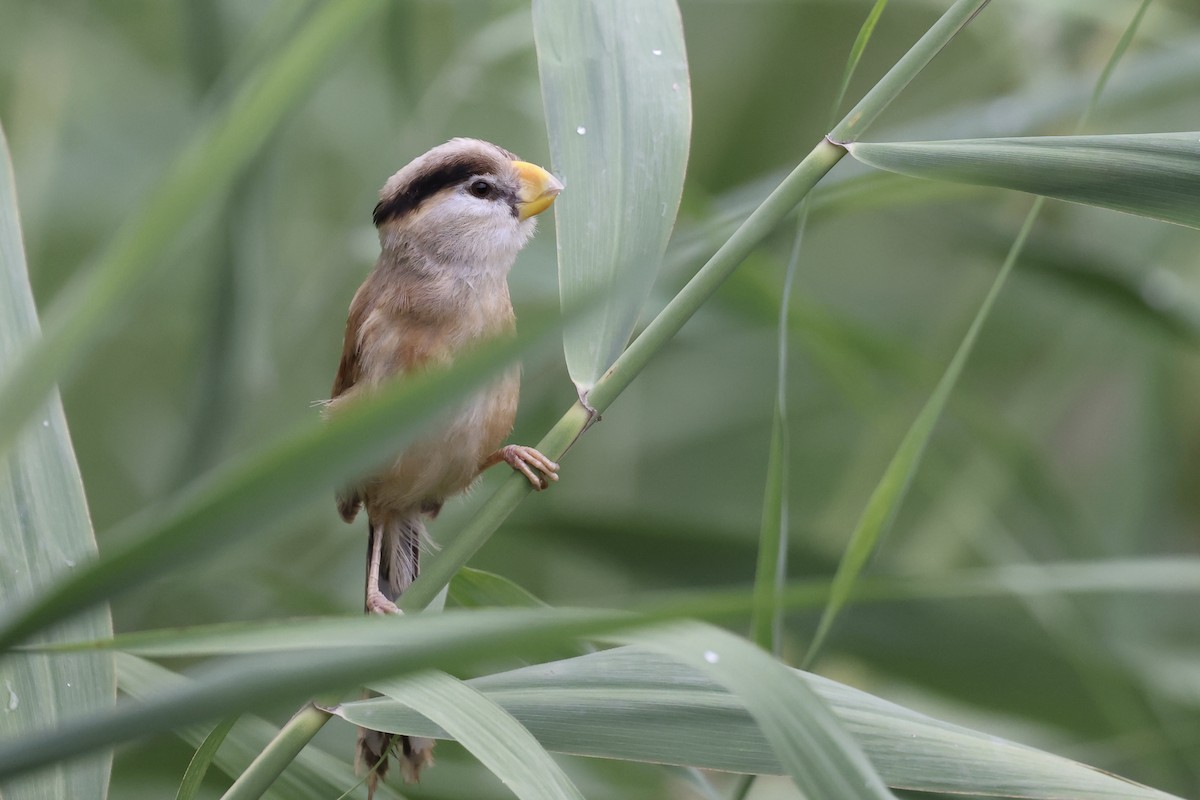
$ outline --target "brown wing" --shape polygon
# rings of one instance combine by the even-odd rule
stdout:
[[[359,379],[359,344],[360,328],[367,314],[365,284],[356,294],[351,304],[347,320],[341,357],[331,391],[331,399],[335,399],[351,388]]]
[[[331,400],[339,397],[351,388],[359,379],[359,338],[361,325],[367,314],[365,285],[356,293],[350,308],[344,338],[342,354],[331,392]],[[361,486],[346,486],[336,492],[336,502],[340,514],[346,522],[352,522],[363,504],[363,491]]]

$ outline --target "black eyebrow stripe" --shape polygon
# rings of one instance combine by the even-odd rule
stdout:
[[[474,175],[489,174],[493,169],[493,163],[485,159],[461,158],[440,164],[427,172],[420,174],[401,191],[380,201],[374,209],[373,218],[376,227],[396,218],[410,213],[418,208],[420,204],[445,188],[459,183]]]

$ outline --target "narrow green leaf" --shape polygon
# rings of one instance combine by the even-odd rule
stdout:
[[[194,800],[200,790],[207,772],[222,744],[239,718],[237,715],[231,715],[220,722],[206,735],[194,754],[185,772],[176,795],[176,800]]]
[[[493,701],[466,684],[444,673],[424,672],[403,679],[372,684],[371,688],[387,697],[400,700],[444,729],[477,758],[521,800],[582,800],[583,796],[543,747],[515,718]]]
[[[785,413],[778,402],[773,417],[754,588],[754,607],[751,619],[751,639],[765,650],[778,654],[779,650],[783,605],[781,601],[786,578],[787,530],[787,434]]]
[[[921,178],[1012,189],[1071,202],[1097,206],[1193,227],[1200,227],[1200,132],[1082,136],[1057,136],[894,143],[854,143],[847,148],[856,159],[877,168]]]
[[[370,16],[384,7],[382,0],[339,0],[319,5],[306,24],[285,47],[249,79],[224,110],[189,143],[144,204],[117,233],[93,269],[79,276],[60,296],[46,315],[44,335],[23,350],[19,359],[7,367],[0,383],[0,454],[10,447],[14,436],[54,386],[96,344],[115,321],[121,319],[154,273],[172,266],[164,251],[207,202],[226,190],[275,129],[284,116],[317,81],[327,60]]]
[[[1022,252],[1044,204],[1045,194],[1034,201],[974,319],[932,394],[910,427],[863,511],[836,571],[829,599],[806,657],[805,667],[813,663],[838,613],[849,597],[853,586],[873,553],[881,537],[890,527],[902,503],[934,429],[995,301]],[[1144,0],[1102,70],[1079,125],[1084,123],[1097,103],[1101,93],[1144,15],[1146,4]],[[1104,194],[1099,184],[1102,174],[1093,175],[1096,195]],[[1145,173],[1146,164],[1131,168],[1135,173]],[[1200,202],[1194,196],[1191,201],[1194,208],[1200,208]],[[1110,137],[1060,137],[1065,139],[1104,138]],[[1194,175],[1200,179],[1200,170],[1192,164]],[[858,146],[851,144],[846,147],[852,154]],[[1054,172],[1047,166],[1046,173]]]
[[[287,770],[263,796],[269,800],[329,800],[357,782],[354,769],[349,759],[336,757],[310,744],[298,754]],[[214,765],[230,778],[237,778],[262,750],[279,735],[280,729],[260,717],[244,713],[228,735],[223,746],[215,754]],[[151,662],[133,655],[118,653],[116,659],[119,686],[122,692],[139,701],[145,701],[163,692],[189,685],[192,680]],[[199,746],[207,736],[206,729],[200,725],[183,725],[173,730],[178,737],[194,746]],[[376,796],[396,800],[397,794],[383,784],[377,787]],[[366,791],[364,787],[355,791],[352,796],[366,798]]]
[[[298,497],[326,491],[355,471],[368,469],[387,457],[419,432],[422,424],[459,398],[477,388],[556,327],[549,315],[527,317],[515,339],[489,343],[458,359],[453,367],[406,378],[349,408],[324,426],[316,418],[297,434],[240,461],[202,482],[161,513],[138,518],[115,537],[126,544],[110,547],[101,558],[82,567],[25,606],[13,608],[0,616],[0,650],[42,627],[186,561],[236,537],[266,530],[289,513]]]
[[[52,728],[45,726],[0,740],[0,779],[133,738],[147,736],[230,714],[257,710],[420,670],[468,668],[501,655],[517,655],[573,639],[643,623],[625,612],[524,610],[453,612],[385,619],[353,618],[242,627],[242,639],[237,635],[238,626],[217,626],[201,635],[214,645],[242,643],[243,649],[256,634],[272,652],[223,660],[205,669],[193,683],[163,692],[143,703],[123,704],[110,712],[81,715]],[[186,652],[177,642],[158,652]],[[153,643],[130,651],[156,652]]]
[[[752,639],[762,648],[779,656],[783,619],[781,596],[787,575],[788,521],[788,465],[790,461],[790,444],[787,408],[788,345],[791,327],[791,301],[795,276],[798,268],[810,206],[807,197],[799,208],[797,228],[785,275],[779,306],[777,326],[777,379],[775,408],[773,417],[755,581],[755,605],[751,619]],[[831,116],[835,119],[853,75],[879,18],[887,4],[887,0],[877,0],[860,29],[850,53],[838,94],[831,108]]]
[[[1141,0],[1133,18],[1125,27],[1119,40],[1096,81],[1084,112],[1073,133],[1081,133],[1087,124],[1093,111],[1098,107],[1100,98],[1108,85],[1117,65],[1125,54],[1133,40],[1150,5],[1153,0]]]
[[[753,774],[783,774],[785,770],[743,701],[703,670],[640,646],[620,648],[474,679],[467,683],[512,713],[548,750],[585,756],[660,763]],[[1167,800],[1168,795],[1061,757],[925,716],[861,691],[808,673],[791,671],[824,701],[860,744],[889,786],[917,791],[1052,800],[1068,797],[1080,800]],[[347,720],[398,733],[444,738],[448,733],[399,701],[374,699],[343,704],[336,712]]]
[[[995,301],[1012,269],[1036,218],[1040,203],[1035,203],[963,339],[932,393],[909,428],[871,495],[852,533],[834,577],[829,598],[803,664],[811,667],[821,649],[838,614],[851,597],[853,587],[873,554],[880,540],[891,526],[907,493],[937,423]]]
[[[534,32],[553,165],[568,187],[555,205],[561,299],[564,310],[578,308],[583,298],[606,297],[605,305],[564,330],[564,349],[569,372],[580,393],[586,393],[626,346],[659,269],[680,202],[690,140],[691,100],[682,23],[675,0],[535,0],[533,7]]]
[[[790,445],[787,411],[788,342],[790,337],[790,303],[795,275],[798,268],[808,214],[808,201],[801,204],[795,236],[785,275],[779,306],[777,329],[776,401],[773,417],[754,589],[755,604],[751,619],[751,638],[763,649],[778,655],[781,644],[782,610],[781,596],[787,575],[788,526],[788,466],[790,459]]]
[[[436,648],[452,645],[454,639],[473,635],[492,621],[499,626],[519,625],[522,620],[534,625],[567,626],[578,624],[584,629],[600,620],[626,618],[629,625],[638,619],[628,612],[543,607],[526,609],[449,610],[437,615],[406,615],[398,618],[373,616],[325,617],[257,622],[222,623],[184,628],[134,632],[105,639],[46,645],[37,649],[52,652],[70,652],[82,650],[116,650],[148,657],[162,658],[286,653],[291,651],[380,647],[389,648],[410,640],[417,646]]]
[[[835,101],[832,105],[832,110],[835,115],[843,102],[862,55],[880,18],[888,3],[888,0],[877,0],[874,4],[858,33],[851,49]]]
[[[15,447],[0,456],[0,607],[14,607],[95,556],[96,547],[81,479],[58,393],[52,391],[49,398],[39,396],[40,412],[18,435]],[[75,654],[63,658],[30,653],[0,655],[0,738],[17,738],[39,728],[52,727],[65,718],[109,708],[115,701],[115,680],[111,656],[103,654]],[[0,128],[0,371],[8,369],[25,346],[38,335],[37,315],[27,275],[12,168],[4,131]],[[107,795],[111,757],[109,753],[57,764],[39,774],[12,781],[0,780],[0,797],[55,800],[62,797],[99,800]],[[112,636],[109,608],[103,607],[38,637],[40,643]]]
[[[1168,558],[1115,559],[1091,562],[1017,564],[902,577],[864,577],[855,585],[852,598],[864,602],[883,602],[1074,595],[1105,595],[1190,596],[1200,593],[1200,557],[1173,556]],[[416,615],[404,616],[404,622],[381,623],[376,617],[335,617],[251,623],[244,622],[136,632],[97,640],[80,640],[29,646],[31,652],[65,653],[104,648],[159,657],[193,657],[398,644],[407,635],[436,636],[437,640],[473,634],[477,624],[495,614],[530,614],[535,619],[537,609],[449,611],[435,623],[416,621],[430,619]],[[709,615],[744,615],[752,608],[753,598],[749,589],[659,594],[624,599],[643,610],[641,619],[648,622]],[[828,580],[807,580],[788,585],[782,600],[791,609],[819,608],[825,601],[832,585]],[[599,612],[538,606],[565,619],[578,614],[583,621]]]
[[[928,64],[987,4],[990,0],[957,0],[829,133],[829,140],[841,144],[856,141],[901,92]]]

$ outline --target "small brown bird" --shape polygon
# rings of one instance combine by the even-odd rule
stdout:
[[[351,302],[342,354],[325,414],[330,414],[393,377],[451,363],[458,352],[483,340],[512,332],[515,322],[506,276],[535,229],[536,215],[550,207],[563,185],[548,172],[491,143],[457,137],[415,159],[385,182],[373,215],[382,246],[378,262]],[[385,467],[336,495],[342,518],[351,523],[362,506],[367,510],[369,537],[365,606],[368,613],[400,613],[395,601],[418,575],[420,552],[428,540],[423,517],[434,517],[448,498],[467,489],[487,467],[505,461],[541,490],[557,479],[558,465],[531,447],[501,444],[512,429],[518,401],[519,368],[514,368],[447,414]],[[380,764],[369,780],[369,793],[386,773],[392,735],[360,729],[357,758],[367,769]],[[407,780],[416,780],[422,766],[432,762],[432,740],[398,737],[401,769]]]

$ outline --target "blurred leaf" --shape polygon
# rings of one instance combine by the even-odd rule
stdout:
[[[503,708],[471,687],[444,673],[425,672],[399,680],[372,684],[371,688],[393,699],[402,697],[405,703],[443,728],[477,758],[521,800],[583,800],[583,796],[553,759],[527,730]]]
[[[890,528],[904,500],[937,424],[994,303],[1034,222],[1036,207],[1026,220],[971,324],[930,396],[906,432],[857,521],[835,573],[827,603],[805,657],[805,666],[811,666],[821,649],[838,614],[851,597],[853,589],[883,536]]]
[[[336,617],[229,623],[127,633],[108,639],[75,641],[32,646],[28,650],[58,653],[97,649],[110,649],[156,657],[194,657],[399,644],[407,636],[431,636],[436,640],[471,635],[481,620],[517,618],[539,619],[539,613],[586,620],[599,611],[538,606],[530,609],[453,610],[437,616],[407,615],[403,621],[384,624],[372,617]],[[1200,592],[1200,557],[1175,556],[1156,558],[1116,559],[1102,561],[1006,565],[900,577],[864,576],[854,587],[852,596],[856,601],[877,603],[1072,594],[1085,595],[1132,594],[1189,596]],[[629,617],[630,624],[698,616],[744,614],[752,608],[753,594],[746,588],[632,596],[625,592],[616,599],[642,610],[642,617]],[[830,592],[830,580],[809,580],[788,584],[783,602],[792,609],[819,609]]]
[[[608,299],[602,308],[585,316],[586,324],[568,326],[563,336],[568,371],[581,394],[587,392],[626,346],[658,271],[680,202],[690,140],[691,106],[687,62],[681,18],[675,0],[534,0],[533,9],[535,40],[553,164],[567,187],[555,207],[561,297],[564,309],[577,308],[581,299],[602,296]]]
[[[173,264],[163,251],[195,218],[205,203],[225,190],[255,154],[287,113],[322,76],[322,68],[335,51],[374,13],[383,8],[383,0],[338,0],[320,5],[296,36],[249,80],[211,124],[199,130],[140,209],[120,228],[96,265],[66,288],[46,315],[45,332],[9,364],[0,383],[0,454],[7,449],[16,433],[54,385],[98,343],[149,282],[152,274]]]
[[[809,206],[806,199],[799,210],[797,227],[784,277],[778,312],[777,335],[776,394],[772,423],[755,576],[754,595],[755,603],[751,618],[751,639],[765,650],[779,656],[782,645],[781,635],[783,618],[781,595],[787,579],[787,562],[789,531],[789,465],[791,460],[788,418],[788,343],[790,339],[790,305],[795,275],[798,268],[808,218]]]
[[[811,205],[807,197],[798,210],[798,224],[785,274],[779,306],[777,329],[777,380],[775,410],[773,415],[755,581],[755,607],[751,616],[751,637],[761,647],[779,656],[782,645],[781,636],[783,613],[780,597],[787,579],[789,466],[791,460],[788,418],[788,344],[791,334],[791,305],[794,279],[798,267]],[[877,0],[861,27],[851,49],[835,101],[832,105],[830,125],[834,122],[855,71],[888,0]]]
[[[467,683],[512,713],[551,751],[594,757],[633,760],[757,774],[783,774],[783,768],[742,700],[701,670],[640,647],[621,647],[597,653],[473,679]],[[817,675],[791,671],[824,700],[862,746],[889,786],[940,793],[1054,799],[1168,798],[1164,794],[1061,757],[931,718]],[[399,733],[446,738],[448,733],[405,705],[401,694],[395,700],[373,699],[342,704],[337,712],[347,720]]]
[[[189,632],[192,645],[201,640],[215,651],[257,650],[261,655],[224,659],[204,669],[192,683],[169,689],[140,704],[124,704],[109,712],[88,714],[51,729],[44,727],[0,740],[0,777],[6,777],[94,749],[230,714],[271,707],[278,703],[300,701],[327,692],[423,670],[465,668],[500,655],[523,654],[568,640],[643,623],[628,613],[550,609],[504,611],[471,611],[387,618],[362,617],[219,626]],[[174,631],[137,636],[145,645],[126,648],[132,652],[185,652],[189,637]],[[112,640],[94,645],[113,645]]]
[[[585,631],[594,624],[599,627],[644,624],[629,612],[540,607],[527,609],[450,610],[436,615],[406,615],[400,618],[368,616],[300,618],[260,622],[241,622],[194,626],[190,628],[143,631],[119,635],[114,638],[48,645],[38,649],[54,652],[69,652],[83,650],[115,650],[150,657],[183,657],[281,653],[312,650],[379,647],[389,648],[407,641],[436,648],[452,646],[457,638],[470,637],[491,621],[502,627],[527,623],[558,631],[560,627],[569,631],[573,623]]]
[[[0,605],[12,608],[97,553],[83,487],[57,391],[42,403],[41,413],[18,436],[15,447],[0,457]],[[62,657],[23,653],[0,656],[0,739],[17,739],[37,729],[54,727],[66,719],[111,707],[115,701],[115,681],[111,655],[80,653]],[[38,320],[27,275],[12,168],[4,131],[0,128],[0,370],[9,368],[22,349],[38,335]],[[38,774],[12,781],[0,780],[0,797],[86,800],[106,797],[112,756],[107,754],[59,763]],[[38,637],[38,644],[84,638],[105,638],[113,634],[107,605]]]
[[[515,472],[508,477],[468,523],[426,563],[422,563],[420,575],[399,598],[398,606],[407,613],[427,607],[453,579],[458,572],[484,544],[522,500],[533,491],[528,481]],[[537,449],[553,459],[559,459],[588,423],[589,415],[577,402],[560,421],[537,443]]]
[[[295,759],[264,796],[270,800],[327,800],[357,782],[354,769],[349,760],[336,757],[310,744]],[[240,716],[215,756],[213,763],[228,776],[236,779],[279,732],[278,727],[257,716],[246,714]],[[118,652],[116,661],[120,691],[140,701],[148,701],[157,694],[192,684],[190,679],[136,656]],[[177,727],[173,733],[197,748],[206,739],[206,730],[201,724]],[[397,798],[396,793],[381,782],[376,791],[376,797]],[[360,787],[351,796],[366,798],[366,787]]]
[[[763,649],[778,655],[781,642],[782,610],[781,596],[786,585],[788,540],[788,519],[787,464],[788,442],[786,413],[782,398],[785,375],[780,374],[780,395],[774,411],[768,459],[755,577],[754,593],[755,601],[751,621],[751,638]]]
[[[366,470],[385,459],[419,432],[423,423],[483,383],[554,328],[550,318],[527,316],[520,335],[510,340],[487,343],[458,359],[450,369],[433,370],[399,380],[345,409],[325,425],[315,420],[295,435],[239,461],[204,480],[158,515],[138,517],[125,531],[124,545],[108,548],[102,558],[86,566],[27,604],[0,616],[0,647],[9,646],[41,627],[169,569],[188,558],[203,554],[223,542],[252,530],[264,531],[291,512],[297,497],[328,489],[356,470]]]
[[[543,607],[547,605],[523,587],[504,577],[493,573],[467,567],[462,567],[456,574],[449,586],[450,597],[461,607],[476,608],[492,606],[507,607]]]
[[[1063,200],[1107,208],[1200,228],[1200,132],[1128,135],[1031,137],[1000,139],[971,139],[934,142],[882,143],[854,143],[847,146],[853,157],[871,166],[915,177],[1006,188]]]

